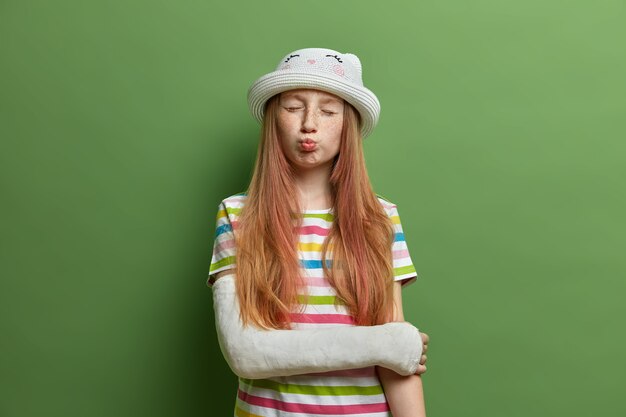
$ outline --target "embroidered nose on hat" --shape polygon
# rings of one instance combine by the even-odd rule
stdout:
[[[361,131],[363,139],[369,135],[377,123],[380,112],[380,103],[375,94],[363,85],[362,76],[362,68],[360,60],[356,55],[323,48],[305,48],[288,53],[278,64],[275,70],[257,79],[248,90],[248,102],[249,108],[254,118],[262,123],[265,104],[270,97],[281,92],[297,88],[312,88],[332,93],[342,98],[354,106],[361,116]]]

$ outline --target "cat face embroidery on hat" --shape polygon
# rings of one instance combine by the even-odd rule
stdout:
[[[363,85],[361,72],[362,70],[360,60],[355,55],[347,53],[343,54],[330,49],[316,48],[307,48],[292,52],[284,57],[275,70],[281,70],[297,72],[306,71],[322,72],[334,76],[342,77],[349,81],[358,85]]]
[[[247,93],[248,105],[251,113],[256,120],[262,123],[264,118],[265,105],[269,99],[277,94],[291,89],[304,88],[310,88],[322,90],[339,96],[354,106],[361,116],[361,131],[363,139],[368,136],[377,123],[380,112],[380,102],[374,93],[363,85],[361,62],[356,55],[349,53],[342,53],[328,48],[304,48],[289,53],[280,60],[275,70],[256,79],[249,88]]]

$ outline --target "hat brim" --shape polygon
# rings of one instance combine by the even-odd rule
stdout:
[[[337,95],[353,105],[360,114],[362,123],[361,132],[363,138],[369,135],[377,123],[380,112],[380,104],[375,94],[365,87],[351,83],[342,77],[302,71],[282,70],[277,70],[261,77],[254,82],[249,89],[247,94],[249,110],[257,121],[262,122],[264,115],[264,107],[267,100],[276,94],[296,88],[312,88],[328,92]]]

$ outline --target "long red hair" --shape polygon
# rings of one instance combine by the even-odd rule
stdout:
[[[235,236],[237,248],[236,271],[236,285],[241,308],[241,317],[245,324],[252,323],[263,328],[289,328],[291,311],[298,307],[297,296],[303,285],[297,248],[301,208],[295,192],[294,172],[280,145],[276,124],[279,93],[267,102],[255,164],[245,203],[241,211]],[[339,152],[334,161],[330,178],[334,219],[330,232],[322,247],[322,263],[325,274],[336,291],[338,299],[344,303],[358,325],[373,325],[390,321],[393,309],[393,272],[391,248],[395,229],[373,190],[367,173],[362,144],[359,114],[349,102],[344,102],[343,125]],[[327,266],[327,252],[332,249],[332,261]]]

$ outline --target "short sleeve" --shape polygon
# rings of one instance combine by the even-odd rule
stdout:
[[[388,214],[393,223],[395,232],[394,239],[392,246],[393,271],[394,275],[394,281],[400,281],[403,287],[415,282],[418,276],[410,255],[401,223],[399,213],[396,205],[394,205],[389,208]]]
[[[207,286],[212,287],[215,280],[215,273],[236,267],[235,266],[235,259],[236,253],[235,238],[233,230],[233,226],[230,219],[226,203],[223,200],[218,207],[218,211],[216,217],[216,228],[215,232],[212,256],[207,282]]]

